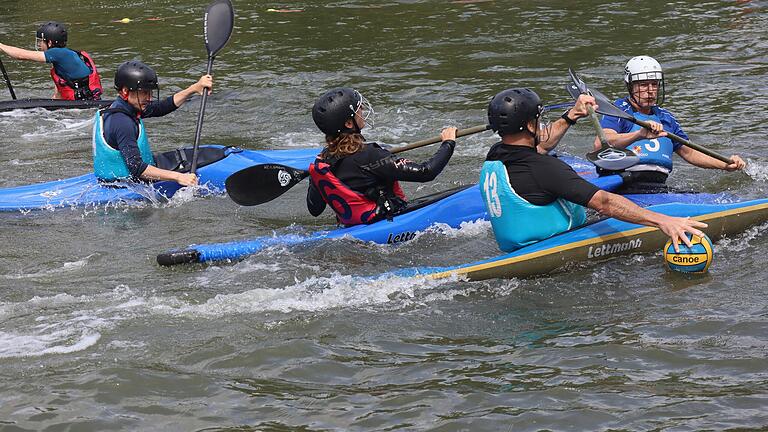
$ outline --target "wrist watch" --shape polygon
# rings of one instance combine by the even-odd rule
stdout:
[[[570,112],[570,108],[569,110],[566,110],[561,116],[561,118],[565,120],[568,125],[571,126],[577,123],[577,120],[573,120],[567,116]]]

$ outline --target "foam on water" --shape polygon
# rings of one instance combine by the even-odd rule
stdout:
[[[750,159],[747,159],[747,165],[743,172],[747,173],[754,180],[763,182],[768,181],[768,164]]]
[[[206,185],[197,185],[199,186],[183,187],[177,191],[165,205],[168,207],[173,208],[179,207],[189,202],[191,202],[201,197],[208,196],[217,192]]]
[[[270,140],[271,142],[270,149],[290,148],[305,148],[315,146],[319,149],[324,146],[322,135],[317,130],[304,130],[306,131],[292,132],[288,132],[281,135]]]
[[[17,280],[41,278],[45,277],[62,275],[63,274],[77,271],[86,267],[91,258],[95,256],[95,254],[91,254],[76,261],[69,262],[65,262],[59,267],[40,271],[33,273],[15,274],[17,275],[5,274],[0,275],[0,279],[13,280]]]
[[[491,225],[490,221],[480,219],[473,221],[462,222],[458,228],[453,228],[447,225],[439,223],[426,232],[437,231],[447,237],[452,239],[461,238],[473,238],[487,235],[491,229]]]
[[[136,315],[134,310],[145,304],[143,299],[135,296],[131,290],[124,286],[120,286],[110,292],[92,296],[74,296],[67,294],[59,294],[47,297],[36,296],[22,303],[0,303],[0,315],[4,317],[0,329],[0,358],[35,357],[52,354],[65,354],[81,351],[93,346],[100,340],[104,331],[112,328],[118,323]]]
[[[88,116],[85,118],[59,118],[49,114],[35,121],[35,130],[21,134],[21,137],[27,140],[36,141],[50,139],[51,135],[59,139],[70,136],[85,136],[90,135],[92,124],[92,117]]]
[[[715,243],[715,253],[719,253],[721,250],[735,252],[746,250],[751,247],[750,242],[763,234],[768,227],[768,222],[766,222],[752,227],[740,234],[730,238],[724,238]]]
[[[153,299],[153,312],[183,316],[219,317],[233,314],[275,312],[317,312],[343,308],[367,307],[385,304],[395,301],[407,306],[415,302],[440,300],[467,293],[472,287],[465,287],[439,293],[430,292],[443,285],[457,282],[457,278],[436,281],[423,278],[409,278],[387,275],[374,278],[343,275],[337,273],[329,277],[314,277],[280,289],[258,288],[235,294],[220,294],[199,305],[193,305],[179,302],[175,299]],[[433,294],[431,297],[418,296],[421,293]]]

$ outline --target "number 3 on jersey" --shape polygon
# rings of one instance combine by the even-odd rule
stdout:
[[[655,152],[659,150],[660,148],[660,142],[656,138],[648,140],[650,142],[645,144],[646,149],[650,152]]]

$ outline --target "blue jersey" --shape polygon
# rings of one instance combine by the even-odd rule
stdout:
[[[640,164],[649,165],[655,165],[663,167],[670,172],[672,168],[672,155],[681,145],[666,137],[652,139],[640,139],[626,147],[640,157]],[[665,131],[670,132],[687,139],[688,137],[672,114],[665,109],[655,106],[651,110],[651,114],[647,115],[635,111],[627,98],[623,98],[613,102],[616,106],[639,120],[648,121],[654,121],[662,124]],[[602,116],[601,126],[606,129],[611,129],[621,134],[640,130],[639,126],[628,120],[610,116]]]
[[[82,61],[77,52],[67,48],[49,48],[44,52],[46,63],[52,63],[57,74],[62,78],[70,81],[77,80],[88,77],[91,71],[86,64]]]

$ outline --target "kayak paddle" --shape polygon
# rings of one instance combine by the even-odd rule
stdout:
[[[632,151],[626,149],[612,147],[609,143],[593,107],[588,104],[589,117],[595,129],[601,144],[601,148],[593,152],[586,154],[587,159],[596,166],[603,169],[614,171],[622,170],[639,163],[639,157]],[[570,67],[568,70],[572,83],[566,85],[566,89],[575,100],[582,94],[586,94],[594,97],[594,95],[586,85],[575,73]],[[598,101],[598,113],[603,103],[611,103],[607,102]]]
[[[212,72],[214,58],[217,54],[227,43],[232,33],[234,22],[234,12],[232,4],[230,0],[214,0],[207,8],[204,17],[204,36],[206,49],[208,53],[207,73],[209,76]],[[192,160],[190,172],[194,174],[197,168],[199,151],[199,143],[201,135],[205,108],[206,104],[208,89],[204,89],[202,96],[195,135]]]
[[[309,171],[294,168],[278,164],[261,164],[249,167],[234,173],[227,178],[225,182],[226,189],[230,198],[239,205],[250,206],[266,203],[277,198],[304,179],[309,176]],[[389,151],[394,154],[414,149],[442,141],[440,135],[432,138],[418,141]],[[456,131],[456,138],[485,131],[490,129],[490,125],[483,125]]]
[[[1,58],[0,61],[0,70],[1,70],[13,100],[16,100],[17,98],[5,68],[3,64]]]
[[[607,96],[595,89],[591,89],[590,94],[595,98],[598,105],[597,112],[601,114],[624,119],[650,130],[650,125],[647,121],[640,120],[622,110],[611,102]],[[668,137],[672,140],[728,164],[733,162],[730,158],[707,148],[703,147],[673,133],[666,131]],[[568,85],[569,93],[574,96],[570,87]],[[586,84],[579,80],[584,86],[586,89]]]

